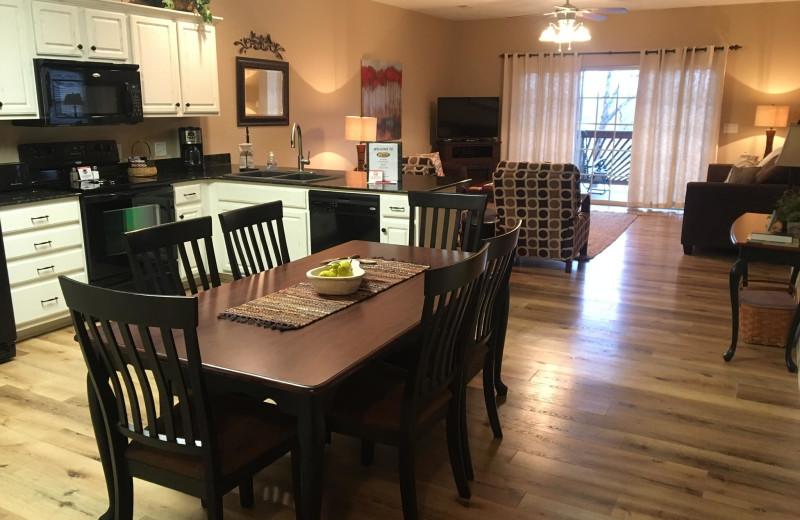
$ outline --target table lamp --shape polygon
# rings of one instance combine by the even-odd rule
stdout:
[[[772,152],[773,145],[773,141],[775,134],[775,127],[786,127],[788,120],[789,106],[777,106],[773,104],[771,105],[757,105],[754,126],[761,127],[769,127],[766,131],[766,138],[765,157]]]
[[[365,171],[365,142],[370,141],[375,141],[377,132],[377,117],[372,117],[346,116],[345,123],[345,139],[360,142],[356,145],[357,151],[357,171]]]
[[[790,168],[789,183],[789,187],[797,187],[800,174],[800,124],[790,124],[784,145],[780,155],[775,166],[782,166]]]
[[[74,117],[77,118],[77,106],[83,106],[83,101],[81,95],[78,93],[69,93],[64,96],[63,104],[66,106],[73,106]]]

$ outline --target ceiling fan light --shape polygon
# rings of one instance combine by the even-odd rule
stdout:
[[[579,42],[588,41],[592,38],[587,28],[582,24],[580,24],[575,31],[572,40]]]
[[[553,25],[551,24],[543,31],[539,39],[540,41],[549,42],[555,42],[558,35]]]

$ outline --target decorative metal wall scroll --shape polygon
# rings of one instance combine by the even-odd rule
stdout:
[[[279,43],[273,42],[269,33],[265,35],[258,35],[253,31],[251,31],[250,36],[241,38],[240,40],[234,42],[234,45],[240,46],[239,53],[244,55],[248,49],[264,51],[269,51],[275,54],[276,57],[281,60],[283,59],[281,52],[285,52],[286,49],[282,47]]]

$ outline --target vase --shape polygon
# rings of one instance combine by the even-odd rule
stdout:
[[[787,234],[795,238],[800,239],[800,222],[788,222],[786,226],[786,230]]]

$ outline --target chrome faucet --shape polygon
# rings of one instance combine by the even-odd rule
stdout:
[[[298,147],[298,171],[305,171],[304,168],[305,165],[310,164],[310,150],[308,153],[308,158],[304,158],[303,156],[302,133],[300,125],[294,122],[292,129],[291,140],[291,147],[293,148]]]

